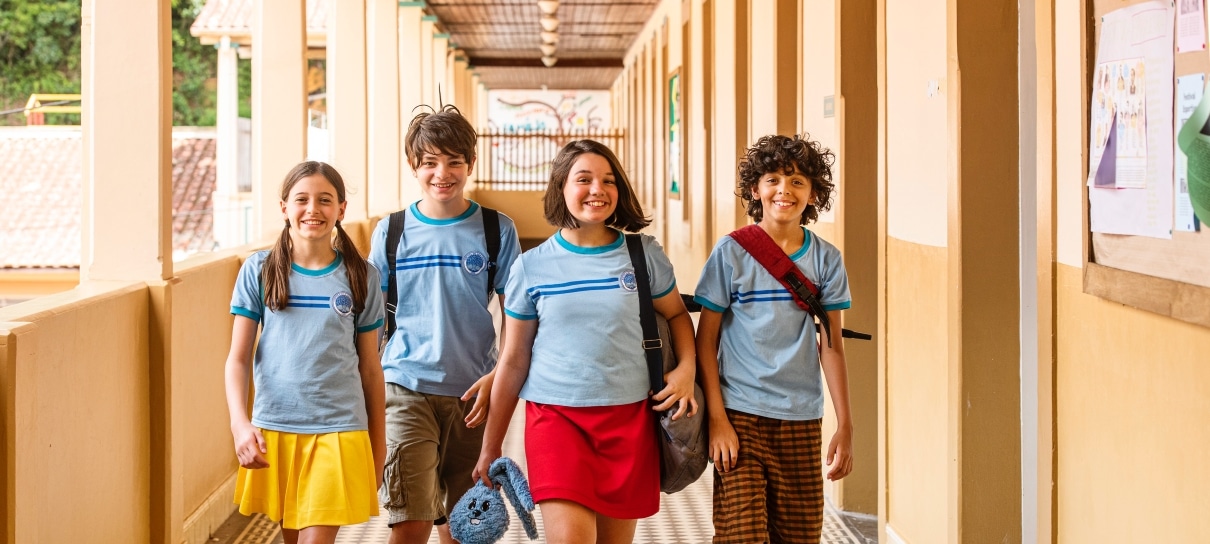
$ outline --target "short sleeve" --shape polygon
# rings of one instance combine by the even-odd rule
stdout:
[[[511,274],[511,270],[520,253],[519,241],[514,222],[501,213],[501,241],[500,252],[497,258],[498,273],[495,279],[495,292],[499,294],[505,293],[505,287]]]
[[[652,236],[643,235],[644,251],[647,263],[652,299],[658,299],[669,294],[676,285],[674,269],[662,247]]]
[[[847,309],[851,307],[851,301],[846,270],[839,250],[833,246],[827,244],[826,251],[821,251],[821,262],[817,264],[821,279],[818,283],[820,290],[820,301],[827,311]]]
[[[379,284],[382,291],[388,290],[388,276],[391,272],[393,263],[393,259],[388,259],[386,255],[386,238],[389,221],[389,216],[379,221],[372,234],[371,239],[371,247],[368,260],[373,267],[378,271]],[[372,283],[369,285],[376,285]]]
[[[261,321],[264,314],[264,305],[260,274],[267,253],[262,251],[255,253],[245,260],[238,274],[232,296],[230,313],[234,315],[240,315],[256,321]]]
[[[379,283],[379,273],[376,267],[369,265],[367,269],[367,291],[364,310],[356,317],[356,330],[360,333],[372,331],[381,327],[384,323],[385,311],[383,302],[384,296],[383,291],[371,287]]]
[[[718,242],[710,255],[702,270],[695,292],[694,300],[707,309],[720,313],[725,312],[731,301],[731,293],[730,289],[732,270],[725,251],[726,239]]]
[[[535,301],[528,293],[528,287],[525,278],[524,265],[526,259],[522,256],[516,259],[510,269],[505,289],[505,314],[516,319],[525,320],[537,319],[537,310]]]

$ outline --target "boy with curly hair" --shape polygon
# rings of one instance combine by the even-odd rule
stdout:
[[[841,310],[851,307],[847,276],[839,250],[804,227],[832,206],[832,152],[806,137],[773,135],[760,138],[741,160],[736,194],[741,198],[760,232],[749,231],[748,235],[771,237],[771,250],[784,252],[802,275],[818,286],[818,300],[830,321],[830,340],[819,342],[814,317],[797,304],[793,294],[736,240],[735,233],[718,240],[703,270],[694,297],[702,307],[697,333],[698,374],[707,402],[711,456],[715,464],[713,523],[716,543],[787,542],[820,542],[823,520],[823,472],[819,464],[824,406],[820,367],[828,385],[838,425],[827,449],[828,479],[839,480],[852,470],[852,422],[849,407],[845,356],[841,339]]]

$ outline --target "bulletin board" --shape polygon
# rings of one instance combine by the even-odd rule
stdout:
[[[1206,39],[1206,0],[1175,0],[1156,3],[1145,0],[1087,0],[1090,40],[1084,70],[1086,107],[1083,192],[1084,260],[1083,288],[1086,293],[1184,321],[1210,327],[1210,226],[1190,217],[1197,217],[1177,203],[1183,186],[1183,154],[1175,154],[1181,115],[1187,116],[1193,88],[1210,83],[1210,47],[1190,45],[1191,23],[1200,24],[1203,43]],[[1171,10],[1171,63],[1152,62],[1152,56],[1116,53],[1100,55],[1112,46],[1102,47],[1102,29],[1108,19],[1109,43],[1131,42],[1121,39],[1122,14],[1141,11],[1150,6],[1162,6]],[[1143,194],[1141,187],[1172,189],[1159,197],[1134,205],[1152,224],[1146,234],[1112,234],[1117,229],[1148,230],[1143,224],[1123,225],[1131,215],[1129,205],[1117,210],[1120,197]],[[1148,113],[1145,123],[1119,125],[1146,127],[1146,134],[1104,129],[1145,109]],[[1118,89],[1117,107],[1105,106],[1106,84]],[[1136,77],[1147,106],[1120,97],[1133,94]],[[1099,172],[1117,172],[1117,186],[1103,185]],[[1097,149],[1114,148],[1112,161],[1103,161]],[[1186,15],[1195,7],[1200,7],[1200,23]],[[1168,109],[1168,117],[1153,115],[1161,105]],[[1133,41],[1155,43],[1154,36],[1145,36]],[[1172,78],[1171,88],[1157,79],[1161,76]],[[1111,144],[1108,132],[1116,137]]]

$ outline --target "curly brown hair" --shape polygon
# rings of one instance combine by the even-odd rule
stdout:
[[[736,195],[744,201],[747,214],[757,222],[762,221],[763,209],[761,201],[753,196],[753,191],[763,174],[779,171],[789,176],[796,171],[811,180],[814,202],[807,205],[800,220],[801,225],[818,221],[819,212],[829,210],[832,204],[834,186],[831,168],[835,160],[834,154],[815,140],[811,140],[807,134],[797,135],[792,136],[774,135],[764,136],[746,150],[744,159],[739,162]]]
[[[607,226],[630,232],[637,232],[650,224],[651,220],[646,216],[625,172],[615,154],[607,146],[593,140],[584,139],[569,142],[562,148],[553,161],[551,173],[543,200],[545,219],[554,227],[574,229],[580,226],[569,210],[565,201],[563,191],[575,163],[579,156],[587,153],[596,154],[606,159],[612,170],[618,192],[618,202],[614,213],[606,221]]]

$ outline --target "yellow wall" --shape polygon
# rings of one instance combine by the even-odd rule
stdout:
[[[948,376],[945,319],[946,314],[947,256],[946,249],[889,238],[887,242],[887,367],[886,374],[887,482],[887,522],[905,542],[919,543],[946,542],[946,528]]]
[[[475,192],[473,197],[480,205],[489,207],[500,211],[513,220],[520,238],[527,239],[545,239],[553,235],[556,229],[545,220],[543,205],[543,197],[546,191],[486,191],[480,190]]]
[[[4,372],[6,461],[5,484],[8,505],[4,516],[9,542],[86,542],[102,540],[113,542],[146,542],[149,537],[150,438],[148,368],[149,299],[144,285],[136,283],[94,283],[80,288],[0,310],[0,356]]]
[[[1084,294],[1082,289],[1083,199],[1082,188],[1086,171],[1083,87],[1088,68],[1082,48],[1085,18],[1078,2],[1055,2],[1055,241],[1058,265],[1055,276],[1055,410],[1057,542],[1071,543],[1128,542],[1202,542],[1210,532],[1210,520],[1204,514],[1210,505],[1210,467],[1205,462],[1210,438],[1210,330]]]

